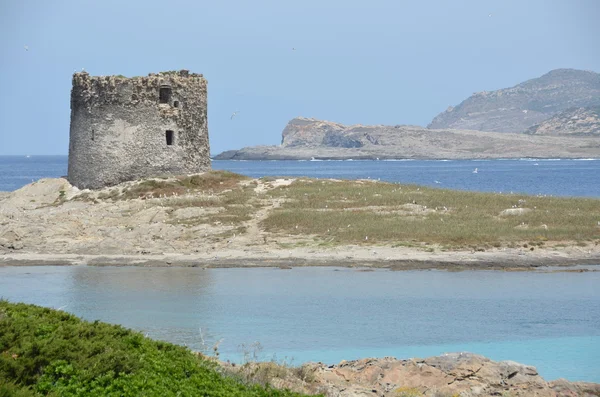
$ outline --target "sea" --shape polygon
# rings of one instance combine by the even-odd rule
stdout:
[[[360,269],[327,267],[232,269],[55,266],[29,267],[0,267],[0,297],[13,302],[27,302],[63,310],[90,320],[101,320],[138,330],[151,337],[187,346],[194,350],[211,352],[217,342],[221,359],[241,362],[249,358],[277,361],[293,365],[309,361],[319,361],[330,364],[358,358],[393,356],[400,358],[421,357],[464,351],[481,354],[495,360],[512,360],[535,366],[546,379],[566,378],[573,381],[600,381],[600,272],[575,273],[474,271],[452,272],[434,270],[393,272],[385,269],[366,272]],[[369,179],[465,190],[542,195],[600,197],[600,160],[523,159],[519,160],[454,161],[213,161],[213,168],[229,170],[254,177],[268,176],[361,179]],[[34,180],[66,175],[67,156],[0,156],[0,191],[13,191]]]
[[[398,358],[421,357],[467,351],[484,355],[495,360],[511,360],[535,366],[546,379],[566,378],[570,380],[600,381],[600,272],[572,273],[550,273],[483,271],[392,271],[383,269],[367,272],[352,268],[302,267],[285,270],[276,268],[228,269],[60,266],[0,267],[0,296],[13,302],[27,302],[63,310],[90,320],[100,320],[136,329],[150,337],[187,346],[194,350],[212,353],[212,347],[219,342],[220,359],[243,362],[244,357],[271,360],[294,365],[309,361],[319,361],[330,364],[358,358],[393,356]]]
[[[273,176],[294,177],[304,176],[318,178],[359,179],[373,179],[397,183],[416,184],[444,188],[477,191],[562,196],[600,197],[600,159],[577,159],[576,160],[558,159],[456,160],[396,160],[374,161],[369,160],[323,161],[237,161],[221,160],[212,162],[212,169],[227,170],[253,177]],[[56,178],[67,174],[67,156],[0,156],[0,191],[12,191],[41,178]]]

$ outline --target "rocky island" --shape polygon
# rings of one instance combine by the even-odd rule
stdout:
[[[429,129],[417,126],[398,125],[394,126],[368,126],[358,125],[348,126],[334,122],[298,117],[290,121],[283,131],[281,146],[255,146],[224,152],[214,156],[214,160],[303,160],[320,159],[324,160],[365,159],[375,160],[394,159],[480,159],[503,158],[591,158],[600,157],[600,139],[587,137],[541,136],[533,134],[525,134],[446,129]]]
[[[427,128],[409,125],[355,125],[349,126],[333,122],[301,117],[292,119],[283,130],[281,146],[256,146],[223,152],[213,158],[220,160],[249,160],[374,159],[479,159],[502,158],[577,158],[600,157],[598,109],[600,105],[600,73],[567,69],[558,69],[550,72],[539,78],[530,80],[511,88],[477,93],[455,107],[451,107],[434,118]]]
[[[600,74],[594,72],[571,69],[555,69],[540,77],[529,80],[512,87],[493,91],[484,91],[475,93],[455,107],[451,107],[436,116],[427,127],[431,129],[449,128],[496,132],[505,132],[520,133],[524,132],[529,128],[546,120],[566,110],[576,108],[596,107],[600,105]]]

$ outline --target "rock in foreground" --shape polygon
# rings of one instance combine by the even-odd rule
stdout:
[[[598,396],[600,392],[600,384],[560,380],[548,382],[539,375],[535,367],[525,365],[510,361],[495,362],[479,355],[468,353],[454,353],[441,356],[419,359],[398,360],[390,357],[378,359],[369,358],[353,361],[343,361],[337,365],[329,366],[319,363],[306,364],[299,369],[291,369],[284,371],[270,363],[254,363],[239,367],[226,367],[230,370],[247,375],[252,374],[248,379],[263,382],[267,381],[280,388],[290,388],[299,392],[310,393],[321,393],[333,397],[384,396],[433,396],[437,397],[464,396],[537,396],[541,397],[572,396]]]

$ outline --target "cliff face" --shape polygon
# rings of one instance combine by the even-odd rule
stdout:
[[[281,146],[285,148],[304,147],[321,147],[342,148],[359,148],[374,144],[379,144],[378,139],[373,136],[373,134],[378,135],[384,130],[390,130],[394,127],[378,126],[365,126],[361,125],[347,126],[342,124],[326,121],[308,118],[298,117],[290,121],[284,129],[282,133],[282,142]]]
[[[585,136],[600,136],[600,106],[595,107],[581,108],[572,108],[558,114],[540,123],[529,128],[525,133],[537,135],[562,135]]]
[[[529,128],[569,108],[600,106],[600,74],[589,71],[583,71],[571,69],[556,69],[538,78],[526,81],[513,87],[489,92],[483,91],[474,94],[455,107],[451,107],[436,116],[427,127],[432,129],[448,128],[503,132],[523,132]]]
[[[308,118],[298,117],[290,121],[282,132],[282,142],[280,146],[259,146],[227,151],[217,155],[214,159],[221,160],[233,159],[240,160],[329,159],[400,159],[404,158],[427,159],[458,159],[547,157],[559,158],[600,157],[600,140],[592,138],[575,139],[568,137],[545,136],[447,129],[432,130],[417,126],[403,125],[388,126],[382,125],[356,125],[348,126],[338,123]]]

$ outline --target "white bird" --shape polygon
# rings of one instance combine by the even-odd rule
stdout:
[[[297,49],[293,48],[291,49],[294,51]]]
[[[475,174],[478,173],[478,168],[475,168],[473,172],[471,172]]]
[[[238,111],[237,110],[233,112],[230,118],[231,120],[240,112]]]
[[[29,49],[27,45],[24,46],[25,51],[28,51]]]
[[[442,182],[435,180],[434,183],[439,184]]]
[[[492,16],[491,12],[488,16],[488,17],[492,17]]]

